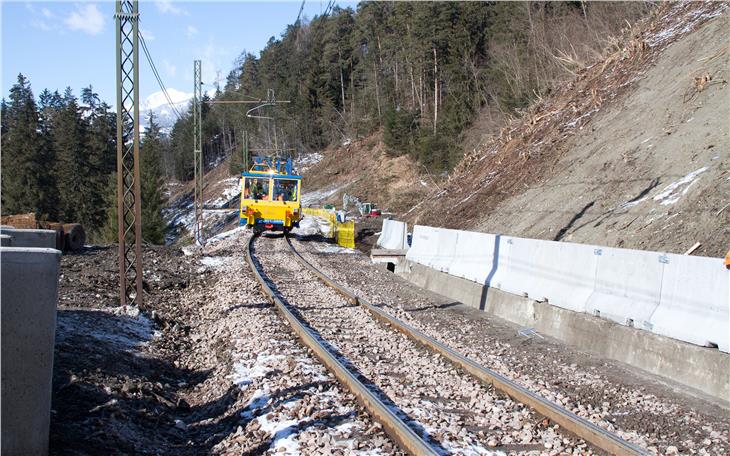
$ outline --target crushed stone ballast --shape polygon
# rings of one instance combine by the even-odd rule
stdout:
[[[595,447],[613,454],[646,454],[644,450],[623,440],[614,434],[531,392],[493,371],[487,369],[380,309],[329,278],[301,256],[289,241],[278,238],[272,242],[287,248],[273,249],[258,261],[261,268],[269,271],[269,284],[263,276],[259,281],[271,291],[271,299],[279,299],[292,316],[307,314],[306,323],[316,335],[315,343],[326,339],[325,345],[334,348],[344,365],[351,366],[356,373],[369,378],[374,388],[390,399],[408,417],[407,421],[431,441],[439,451],[481,454],[498,450],[494,435],[514,429],[522,429],[515,449],[535,450],[537,445],[549,448],[554,433],[562,434],[562,443],[569,447],[585,449],[586,445],[572,436],[580,437]],[[388,359],[401,356],[390,352],[395,348],[416,359],[410,369],[419,370],[424,377],[411,381],[411,389],[422,380],[425,385],[436,385],[436,398],[429,397],[427,388],[414,394],[409,392],[402,372],[388,372],[387,362],[383,362],[381,356]],[[311,282],[304,279],[312,274],[335,291],[339,301],[325,288],[301,290],[299,285]],[[560,426],[512,426],[515,420],[539,421],[537,414]],[[495,404],[488,413],[468,412],[478,400]],[[353,345],[375,344],[370,350],[376,360],[368,367],[369,356]],[[493,386],[514,400],[501,400],[498,394],[489,390]],[[336,320],[332,307],[338,314],[350,314],[349,319]],[[249,262],[255,271],[252,249],[249,243]],[[447,377],[439,377],[439,370],[449,369]],[[450,385],[444,384],[444,378],[455,378]],[[274,284],[271,275],[280,277]],[[342,306],[342,297],[350,306]],[[417,347],[405,349],[406,343]],[[297,268],[297,264],[304,266],[304,270]],[[298,261],[290,262],[292,255]],[[519,410],[524,405],[530,409]],[[429,370],[437,372],[430,376]]]

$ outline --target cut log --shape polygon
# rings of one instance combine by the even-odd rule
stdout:
[[[84,245],[86,240],[85,236],[85,232],[81,224],[77,224],[64,224],[63,229],[65,233],[65,246],[66,250],[72,251],[76,251],[82,249]]]

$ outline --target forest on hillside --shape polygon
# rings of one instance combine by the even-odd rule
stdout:
[[[2,192],[2,214],[35,213],[37,218],[52,221],[77,222],[83,224],[92,241],[117,240],[116,215],[116,113],[110,111],[110,106],[101,100],[91,86],[83,89],[78,99],[68,87],[62,94],[43,89],[36,102],[29,80],[20,74],[11,89],[8,100],[3,99],[1,104]],[[142,236],[145,241],[157,244],[164,243],[165,226],[161,212],[165,202],[162,196],[163,173],[161,161],[166,143],[153,118],[141,144],[141,191],[143,218]]]
[[[318,150],[381,130],[390,154],[410,154],[431,172],[449,171],[462,156],[463,134],[479,115],[490,116],[494,129],[534,101],[549,94],[555,86],[573,77],[575,72],[617,44],[611,38],[648,11],[650,4],[635,2],[575,2],[361,2],[356,10],[335,8],[330,13],[288,26],[279,39],[271,38],[259,56],[243,51],[214,98],[218,100],[246,100],[266,98],[268,89],[274,89],[277,99],[291,102],[266,112],[275,120],[248,119],[245,114],[250,105],[205,105],[203,109],[204,153],[208,160],[233,153],[232,171],[239,171],[244,132],[248,133],[250,147],[264,149],[276,146],[303,151]],[[168,174],[184,181],[192,175],[192,121],[189,114],[174,125],[166,168]]]
[[[477,119],[491,119],[478,125],[496,132],[508,118],[551,92],[558,85],[574,77],[575,73],[618,45],[612,37],[647,12],[651,4],[635,2],[361,2],[356,9],[334,7],[329,13],[289,25],[279,38],[272,37],[258,56],[244,50],[214,94],[214,101],[266,99],[270,90],[287,103],[258,113],[272,119],[250,119],[244,114],[252,105],[202,104],[203,152],[206,164],[231,155],[231,173],[241,171],[245,135],[251,150],[281,148],[299,152],[317,151],[380,131],[390,155],[409,154],[431,173],[448,173],[463,155],[465,134]],[[2,105],[2,213],[34,212],[43,219],[83,223],[94,240],[115,238],[116,116],[89,86],[78,99],[69,88],[63,94],[43,89],[36,101],[29,81],[21,74]],[[175,123],[169,136],[162,135],[153,118],[142,142],[142,173],[143,237],[150,242],[164,242],[162,183],[164,179],[191,180],[193,173],[193,132],[191,108]]]

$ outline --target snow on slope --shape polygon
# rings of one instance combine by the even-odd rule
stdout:
[[[695,254],[710,256],[724,255],[730,235],[730,179],[730,134],[726,125],[730,115],[729,54],[726,31],[730,28],[729,4],[716,2],[680,2],[661,5],[654,15],[625,35],[621,48],[603,61],[579,71],[576,79],[526,111],[525,116],[504,128],[500,136],[473,153],[468,154],[447,183],[424,200],[406,217],[412,222],[527,237],[682,253],[699,240],[703,245]]]

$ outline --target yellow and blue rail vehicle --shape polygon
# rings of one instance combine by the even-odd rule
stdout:
[[[284,159],[258,156],[253,158],[253,165],[248,172],[242,172],[241,189],[240,225],[252,227],[256,231],[268,230],[289,232],[293,227],[298,227],[302,214],[300,201],[302,177],[294,173],[292,159]]]

